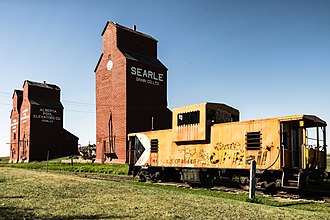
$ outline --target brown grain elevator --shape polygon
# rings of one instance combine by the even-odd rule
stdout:
[[[25,162],[46,160],[47,158],[52,158],[73,155],[77,155],[78,143],[78,138],[63,128],[63,106],[60,100],[60,89],[58,86],[44,82],[42,83],[26,80],[23,86],[23,90],[14,90],[13,97],[13,106],[10,117],[11,123],[10,162]]]
[[[108,21],[102,33],[103,50],[98,62],[94,70],[96,78],[96,163],[123,163],[127,162],[127,134],[132,132],[153,130],[171,128],[171,112],[167,107],[167,69],[157,58],[157,40],[146,34],[136,31],[136,26],[132,29],[122,26],[112,21]]]

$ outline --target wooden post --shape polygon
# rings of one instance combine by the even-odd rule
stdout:
[[[255,196],[256,184],[256,161],[254,160],[251,161],[250,176],[250,180],[249,195],[249,199],[252,200],[253,200]]]
[[[46,172],[48,172],[48,168],[49,158],[49,149],[47,152],[47,159],[46,168]]]
[[[73,156],[71,156],[71,169],[73,172]]]

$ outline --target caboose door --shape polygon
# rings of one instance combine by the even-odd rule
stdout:
[[[136,142],[136,137],[135,135],[133,136],[129,136],[129,140],[127,141],[129,141],[128,145],[129,147],[128,152],[128,156],[129,160],[128,161],[129,165],[134,166],[134,165],[136,162],[136,155],[135,157],[136,152],[135,145],[136,145],[135,140]]]
[[[301,128],[299,126],[299,121],[291,121],[287,122],[282,122],[281,125],[281,131],[282,159],[282,167],[285,168],[298,168],[301,164],[301,160],[300,156],[301,154],[302,134]]]

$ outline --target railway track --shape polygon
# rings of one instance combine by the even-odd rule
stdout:
[[[289,200],[309,200],[330,203],[330,190],[324,191],[316,189],[306,189],[305,191],[301,191],[290,189],[283,189],[279,191],[275,191],[271,192],[258,188],[257,189],[257,195],[269,196],[275,198]],[[76,173],[72,174],[72,175],[84,178],[96,179],[103,180],[121,182],[139,182],[139,179],[131,176],[117,176],[97,174]],[[232,184],[231,186],[229,182],[224,182],[224,184],[211,187],[206,189],[210,190],[245,194],[249,192],[241,188],[236,184]],[[192,188],[188,184],[180,182],[179,183],[175,182],[167,182],[163,183],[161,182],[155,183],[155,184],[167,186],[172,186],[186,188]]]

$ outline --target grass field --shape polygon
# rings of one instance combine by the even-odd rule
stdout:
[[[9,155],[8,157],[0,157],[0,163],[8,163],[9,159]]]
[[[247,202],[248,195],[213,191],[202,189],[185,189],[174,187],[165,187],[154,184],[132,183],[124,183],[82,178],[66,174],[1,167],[0,172],[0,219],[128,219],[330,219],[330,204],[307,201],[289,201],[282,202],[276,201],[269,197],[257,197],[258,203]]]
[[[28,169],[42,170],[59,171],[73,172],[96,173],[106,174],[121,175],[127,175],[128,171],[128,164],[104,164],[84,163],[68,163],[64,164],[60,162],[63,160],[68,160],[68,157],[54,159],[49,161],[48,163],[45,161],[40,162],[20,163],[8,163],[9,159],[8,157],[4,157],[6,158],[1,158],[0,167],[8,167]]]

